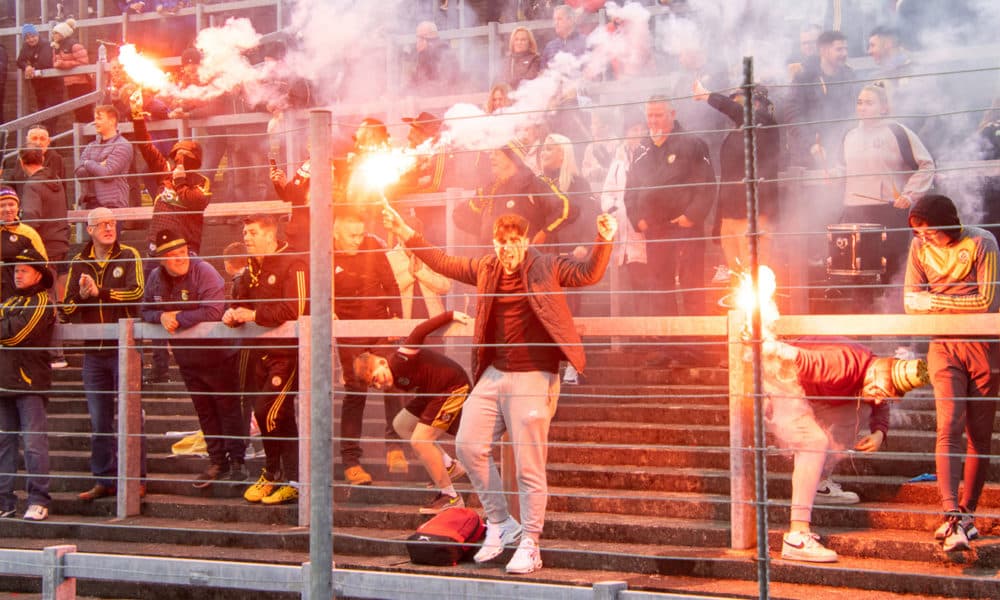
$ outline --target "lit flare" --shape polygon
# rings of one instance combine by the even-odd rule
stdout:
[[[356,172],[363,187],[373,191],[384,192],[385,188],[395,183],[407,172],[415,166],[417,157],[412,153],[397,148],[367,152],[361,159],[356,168]]]
[[[126,44],[120,48],[118,60],[129,78],[141,87],[155,91],[161,91],[171,85],[169,78],[165,72],[161,70],[153,60],[138,53],[133,44]]]
[[[744,311],[748,320],[751,318],[753,310],[759,306],[760,310],[762,327],[765,333],[765,337],[780,316],[774,298],[776,287],[776,278],[774,272],[769,267],[761,265],[759,269],[759,275],[758,288],[755,293],[751,274],[747,272],[741,273],[739,277],[739,286],[736,293],[736,304],[739,309]]]

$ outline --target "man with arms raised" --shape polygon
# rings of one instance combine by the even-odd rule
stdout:
[[[519,547],[506,567],[507,573],[528,574],[542,567],[538,543],[543,529],[547,497],[546,464],[549,423],[556,410],[560,384],[558,370],[560,360],[567,360],[581,373],[586,364],[581,340],[577,332],[562,288],[592,285],[601,280],[610,258],[617,222],[611,215],[601,214],[597,220],[598,238],[587,259],[540,253],[529,246],[528,222],[519,215],[502,215],[493,223],[494,254],[473,258],[453,257],[430,245],[386,205],[383,213],[384,225],[433,270],[451,278],[477,287],[477,308],[472,361],[474,388],[466,401],[456,443],[457,452],[484,507],[487,520],[486,537],[474,560],[481,563],[493,559],[520,537]],[[515,448],[515,466],[520,494],[521,524],[511,516],[491,451],[506,429]]]

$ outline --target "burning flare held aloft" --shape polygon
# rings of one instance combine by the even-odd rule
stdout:
[[[118,59],[128,77],[140,87],[158,92],[170,89],[174,85],[167,74],[157,66],[155,61],[138,53],[133,43],[121,46]]]
[[[355,168],[354,174],[362,190],[383,194],[386,188],[398,182],[400,178],[415,166],[417,159],[417,154],[404,149],[384,148],[367,152],[358,158],[358,163]]]

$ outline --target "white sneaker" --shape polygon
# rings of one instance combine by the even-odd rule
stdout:
[[[522,527],[512,516],[503,522],[495,524],[488,522],[485,537],[481,547],[474,556],[474,562],[479,563],[486,562],[500,555],[506,545],[513,545],[521,535]]]
[[[562,383],[569,385],[577,385],[579,382],[579,375],[577,370],[571,364],[567,366],[563,376]]]
[[[963,550],[967,550],[970,548],[968,535],[965,529],[962,525],[960,517],[955,516],[946,521],[947,527],[942,548],[945,552],[949,552]]]
[[[22,519],[33,521],[41,521],[47,519],[49,512],[47,507],[40,505],[34,504],[29,506]]]
[[[512,574],[526,574],[531,573],[541,568],[543,563],[540,554],[540,550],[534,539],[528,536],[523,536],[515,553],[506,566],[506,572]]]
[[[836,552],[823,546],[819,541],[819,535],[811,532],[788,532],[783,537],[782,551],[781,555],[783,559],[822,563],[835,562],[839,559]]]
[[[850,491],[846,491],[841,488],[841,485],[829,479],[824,479],[818,485],[815,498],[815,503],[820,504],[833,504],[844,505],[857,504],[860,500],[858,494]]]
[[[968,540],[973,540],[979,538],[979,532],[974,523],[974,518],[970,515],[965,515],[961,517],[960,523],[966,534]],[[942,541],[947,537],[950,524],[950,521],[946,519],[935,532],[935,540]]]
[[[714,283],[727,283],[730,281],[732,273],[727,265],[719,265],[714,268],[714,273],[711,282]]]
[[[50,361],[50,367],[53,369],[63,369],[68,367],[68,363],[66,359],[62,358],[63,359],[58,359]]]

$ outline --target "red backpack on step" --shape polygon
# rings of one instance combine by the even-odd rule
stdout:
[[[417,531],[407,539],[406,544],[412,563],[441,566],[452,566],[469,557],[485,535],[485,524],[475,511],[467,508],[452,508],[443,511],[418,527]]]

